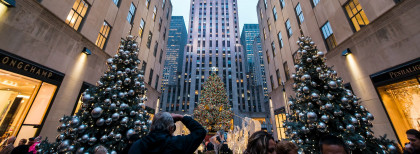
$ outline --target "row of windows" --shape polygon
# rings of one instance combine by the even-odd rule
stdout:
[[[369,21],[366,16],[358,0],[350,0],[343,6],[350,20],[353,24],[355,31],[359,31],[361,27],[369,24]],[[321,26],[320,30],[324,39],[328,49],[334,49],[337,45],[333,31],[328,20],[323,26]],[[295,11],[299,24],[303,23],[304,19],[302,8],[299,2],[296,6]],[[290,20],[288,18],[285,23],[287,34],[289,38],[292,36],[293,32],[291,28]],[[287,81],[289,78],[289,71],[287,65],[287,61],[283,64],[285,75]],[[282,36],[280,31],[278,34],[278,39],[280,47],[281,48],[284,46]],[[275,48],[275,41],[271,42],[271,48],[274,57],[276,55]],[[274,21],[278,20],[277,19],[277,11],[275,5],[272,10],[273,12]],[[279,86],[281,83],[280,73],[277,68],[276,74]],[[318,4],[320,0],[312,0],[313,6],[315,6]],[[270,76],[271,83],[273,88],[274,81],[272,76]],[[283,9],[284,6],[284,1],[280,0],[280,3]],[[266,33],[264,28],[263,31],[264,39],[266,39]],[[270,63],[270,58],[267,52],[267,62]],[[260,11],[261,19],[263,18],[261,9]],[[268,25],[270,31],[270,25],[267,20]],[[268,7],[265,0],[265,7]]]
[[[360,26],[361,27],[368,24],[369,22],[364,12],[361,7],[360,3],[356,0],[351,0],[343,7],[345,8],[348,15],[353,24],[356,31],[360,30]],[[328,49],[333,49],[337,44],[334,37],[332,29],[329,22],[328,21],[321,27],[321,31],[324,37],[324,39]],[[295,9],[297,18],[300,25],[304,20],[304,18],[302,10],[300,3],[298,3]],[[290,20],[288,18],[285,23],[287,34],[289,38],[292,36],[293,32],[291,28]],[[283,42],[281,34],[279,31],[278,35],[278,39],[281,49],[283,46]],[[277,13],[275,5],[273,8],[273,13],[274,19],[276,22],[277,18]],[[272,44],[273,56],[275,56],[275,50],[274,52],[275,46],[273,41]],[[313,3],[314,5],[318,4],[319,0],[314,0]],[[264,28],[263,31],[264,39],[266,39],[266,33]],[[270,24],[267,19],[269,30],[271,30],[271,28]],[[283,6],[284,1],[281,1],[281,2]]]
[[[86,1],[87,0],[76,0],[65,21],[68,25],[77,31],[78,30],[88,11],[90,6]],[[109,24],[105,21],[104,21],[103,25],[102,25],[95,43],[99,48],[103,49],[106,44],[111,28]],[[129,11],[128,10],[127,21],[131,24],[133,24],[133,20],[135,15],[136,9],[134,3],[131,3]],[[141,19],[139,30],[139,35],[141,41],[145,25],[145,23],[143,19]],[[147,47],[150,48],[150,43],[152,36],[151,32],[149,32]],[[157,9],[155,5],[153,12],[153,19],[155,22],[157,11]],[[113,0],[113,3],[118,6],[120,1],[118,0]],[[160,17],[159,24],[159,31],[160,31],[162,23],[162,19]],[[146,7],[149,8],[150,2],[150,0],[146,0]],[[165,0],[163,0],[162,7],[163,8],[165,4]],[[165,39],[166,33],[166,28],[164,34],[163,39]],[[167,18],[169,17],[169,9],[168,11]]]

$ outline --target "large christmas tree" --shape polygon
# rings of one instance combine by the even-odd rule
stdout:
[[[87,89],[83,94],[81,107],[75,116],[65,116],[59,120],[62,124],[56,129],[61,133],[57,137],[55,143],[50,144],[46,141],[40,144],[39,153],[93,153],[96,146],[101,145],[107,148],[109,152],[114,153],[122,151],[128,143],[128,139],[133,135],[137,135],[140,137],[146,134],[151,123],[144,103],[147,99],[145,96],[146,89],[145,89],[143,72],[138,69],[140,62],[138,55],[139,52],[138,45],[133,36],[129,35],[126,39],[122,39],[118,52],[114,57],[107,60],[108,69],[98,82],[96,87]]]
[[[213,72],[203,86],[203,90],[201,90],[201,96],[199,100],[200,101],[198,105],[194,110],[194,118],[208,130],[210,131],[227,130],[230,128],[230,123],[234,113],[230,110],[231,108],[228,103],[227,94],[225,89],[224,84],[221,79],[217,74]]]
[[[338,77],[336,72],[331,67],[327,67],[325,63],[326,59],[323,52],[318,50],[309,37],[300,37],[298,42],[299,48],[295,65],[296,73],[292,75],[294,81],[293,88],[296,94],[296,98],[289,98],[289,102],[290,112],[285,123],[286,127],[286,133],[292,141],[296,143],[300,149],[306,153],[319,153],[319,139],[324,135],[330,134],[341,138],[349,149],[355,153],[391,153],[396,152],[396,148],[392,142],[383,137],[380,139],[374,137],[371,128],[373,126],[371,122],[374,118],[361,103],[360,99],[353,94],[351,90],[345,89],[342,78]]]

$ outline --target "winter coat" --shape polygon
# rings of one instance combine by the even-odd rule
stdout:
[[[190,134],[185,136],[171,136],[168,132],[160,131],[151,131],[147,136],[143,137],[139,140],[134,143],[133,144],[130,149],[129,154],[172,154],[179,153],[190,154],[194,153],[204,139],[206,135],[206,130],[196,121],[192,118],[188,116],[184,116],[182,120],[181,120],[184,125],[190,130]]]

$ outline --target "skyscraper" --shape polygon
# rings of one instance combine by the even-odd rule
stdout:
[[[165,64],[163,72],[162,89],[163,95],[162,93],[162,98],[160,106],[165,107],[163,108],[168,108],[167,111],[175,111],[173,109],[169,110],[169,104],[174,104],[174,101],[176,101],[180,91],[179,84],[179,80],[178,76],[182,73],[181,72],[183,61],[184,48],[187,42],[187,33],[185,24],[183,16],[172,16],[169,31],[167,48],[166,53],[166,57]]]
[[[248,64],[249,63],[253,63],[253,46],[254,38],[260,34],[259,29],[259,25],[257,24],[244,24],[241,34],[240,40],[243,47],[245,51]],[[247,71],[249,71],[249,68],[247,68]]]
[[[214,68],[214,72],[220,76],[224,82],[231,107],[236,115],[241,116],[256,107],[247,102],[247,97],[245,66],[245,55],[240,44],[238,32],[238,17],[237,0],[191,0],[190,5],[190,15],[188,31],[188,43],[184,51],[184,59],[180,83],[181,89],[179,99],[172,104],[168,104],[160,109],[178,112],[176,111],[192,114],[195,106],[199,103],[200,92],[203,84]],[[234,120],[236,124],[240,120]]]
[[[246,71],[247,81],[248,97],[251,97],[247,101],[254,106],[257,106],[251,111],[256,112],[265,112],[264,102],[266,102],[267,86],[265,78],[261,72],[265,72],[265,68],[264,65],[260,66],[261,61],[263,63],[260,55],[259,57],[259,52],[261,52],[261,43],[259,35],[260,34],[259,29],[259,24],[244,24],[241,35],[241,43],[246,51]]]
[[[166,51],[166,56],[163,75],[162,87],[163,87],[168,84],[173,86],[176,82],[177,77],[182,68],[182,60],[184,52],[184,48],[187,42],[187,33],[185,24],[183,16],[173,16],[171,20],[169,31],[167,48]]]

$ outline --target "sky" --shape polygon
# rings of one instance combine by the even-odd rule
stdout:
[[[256,24],[258,23],[256,7],[258,0],[237,0],[238,2],[238,10],[240,31],[241,33],[242,29],[244,23],[249,24]],[[173,7],[172,16],[184,16],[184,21],[185,19],[186,26],[188,26],[189,19],[190,1],[191,0],[171,0]]]

